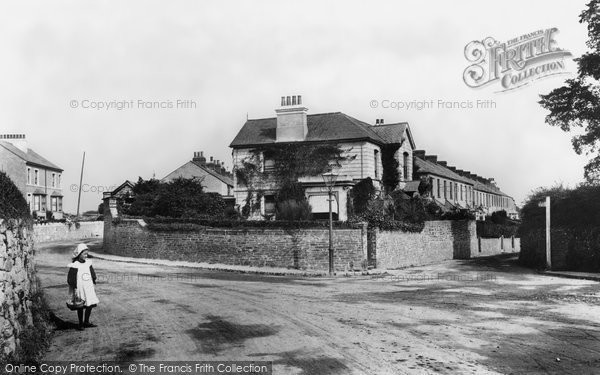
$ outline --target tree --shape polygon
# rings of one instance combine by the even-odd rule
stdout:
[[[596,154],[584,168],[584,174],[588,182],[600,182],[600,87],[599,83],[600,77],[600,0],[591,0],[584,11],[580,15],[579,23],[587,23],[589,40],[585,43],[591,50],[575,60],[578,65],[578,74],[576,78],[567,80],[565,85],[552,91],[546,95],[540,95],[541,99],[539,103],[546,109],[550,111],[545,120],[550,126],[558,126],[564,131],[570,131],[575,128],[585,128],[583,134],[574,136],[572,142],[575,152],[580,155],[584,151],[586,155]]]

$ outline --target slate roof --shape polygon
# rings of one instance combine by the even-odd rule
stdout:
[[[387,137],[395,134],[382,134],[373,129],[377,128],[366,123],[340,112],[328,113],[307,115],[307,124],[308,130],[305,142],[312,142],[354,140],[369,140],[377,144],[385,144],[390,143]],[[276,137],[277,117],[271,118],[247,120],[230,145],[231,148],[241,147],[245,147],[275,143]]]
[[[233,179],[230,177],[219,173],[205,166],[203,166],[200,162],[192,161],[190,162],[192,163],[206,172],[226,184],[230,186],[233,186]]]
[[[404,132],[406,131],[408,135],[409,141],[413,149],[416,148],[410,129],[407,122],[396,123],[372,126],[372,130],[376,133],[388,143],[401,143],[404,136]]]
[[[0,146],[2,146],[20,158],[28,163],[47,168],[56,170],[61,172],[64,170],[53,163],[49,161],[31,149],[28,149],[27,154],[12,144],[4,141],[0,141]]]
[[[428,173],[469,184],[474,186],[472,187],[477,190],[508,197],[510,197],[497,188],[469,178],[462,176],[455,172],[437,163],[435,163],[416,157],[414,159],[414,163],[417,168],[419,173]]]

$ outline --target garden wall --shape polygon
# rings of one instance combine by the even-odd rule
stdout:
[[[92,222],[79,222],[79,228],[76,223],[72,223],[70,226],[65,223],[57,223],[35,224],[33,227],[33,238],[35,243],[39,243],[63,240],[77,240],[89,238],[101,238],[103,235],[104,221],[94,221]]]
[[[199,228],[193,231],[160,231],[147,229],[143,220],[124,219],[116,224],[111,222],[105,223],[104,252],[124,256],[238,265],[282,267],[316,270],[328,270],[329,229],[266,229],[244,228],[234,229],[212,228]],[[359,268],[366,257],[366,224],[359,229],[335,229],[333,235],[335,254],[334,264],[337,271]]]
[[[24,224],[21,220],[11,219],[9,226],[6,220],[0,219],[0,359],[9,357],[15,353],[19,346],[19,334],[26,328],[32,325],[31,301],[30,297],[35,290],[35,275],[33,255],[33,245],[31,227]]]
[[[370,242],[370,246],[376,246],[376,262],[377,268],[391,269],[428,264],[453,259],[468,259],[473,249],[476,245],[476,230],[474,221],[427,221],[421,233],[413,233],[397,231],[382,231],[374,228]]]

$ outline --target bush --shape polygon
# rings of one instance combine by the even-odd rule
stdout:
[[[371,178],[368,177],[356,183],[350,191],[349,194],[349,199],[352,203],[349,211],[352,214],[359,215],[363,213],[367,210],[370,201],[374,198],[375,194],[375,189]]]
[[[191,217],[204,216],[221,217],[225,214],[226,204],[222,197],[216,193],[207,193],[203,191],[203,187],[200,180],[194,178],[190,179],[178,178],[166,183],[162,183],[157,180],[151,180],[145,181],[140,178],[133,188],[134,196],[133,202],[129,205],[125,204],[121,204],[122,213],[126,215],[139,216]]]
[[[286,221],[296,221],[309,220],[311,216],[312,209],[309,203],[305,200],[298,201],[296,200],[287,200],[277,204],[276,209],[276,219]]]
[[[18,189],[6,173],[0,171],[0,219],[21,219],[31,223],[32,219],[27,202],[23,196],[22,192]]]

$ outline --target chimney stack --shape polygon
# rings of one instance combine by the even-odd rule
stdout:
[[[421,159],[425,160],[426,158],[426,151],[424,150],[414,150],[413,153],[413,155]]]
[[[194,157],[191,161],[196,162],[204,166],[205,164],[206,166],[206,159],[203,155],[203,151],[199,151],[201,152],[194,152]]]
[[[295,96],[291,96],[281,97],[281,107],[275,110],[277,117],[276,138],[276,142],[302,141],[305,140],[308,131],[307,124],[307,113],[308,109],[302,105],[302,98],[299,94]]]
[[[437,163],[437,155],[426,155],[425,158],[425,160],[433,163]]]
[[[447,162],[445,161],[438,161],[437,164],[443,166],[443,167],[447,167]]]

